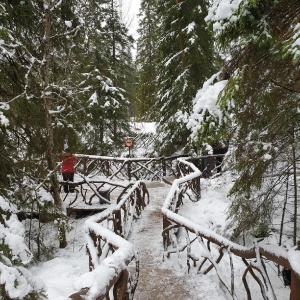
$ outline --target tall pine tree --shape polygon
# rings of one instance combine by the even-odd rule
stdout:
[[[129,127],[130,89],[132,85],[130,74],[134,74],[133,69],[131,51],[133,41],[124,25],[121,21],[118,7],[115,0],[107,0],[103,1],[89,1],[87,5],[83,6],[86,37],[84,42],[86,50],[84,54],[84,61],[86,62],[82,67],[81,77],[84,85],[88,85],[89,93],[89,98],[85,99],[88,121],[84,135],[84,146],[83,151],[86,153],[109,154],[117,154],[117,149],[121,146],[124,136],[128,135]]]
[[[230,49],[231,61],[223,68],[223,74],[229,80],[220,101],[225,117],[230,118],[235,123],[236,129],[233,136],[235,165],[239,175],[231,192],[233,199],[230,213],[236,222],[236,235],[255,232],[262,223],[268,228],[275,217],[281,217],[286,225],[287,233],[293,237],[294,245],[299,237],[299,183],[296,175],[299,170],[299,136],[300,64],[299,31],[300,13],[300,4],[298,0],[258,1],[242,1],[230,19],[218,19],[216,28],[222,29],[219,33],[219,40],[224,49]],[[284,216],[285,211],[289,212],[290,216]]]
[[[148,121],[152,120],[151,116],[155,110],[154,106],[156,102],[156,86],[157,68],[155,54],[157,27],[157,19],[155,11],[157,3],[157,0],[143,0],[141,3],[139,18],[140,18],[138,31],[139,35],[137,46],[137,57],[136,61],[137,69],[137,82],[136,93],[135,114],[138,119]]]
[[[189,133],[186,127],[187,117],[190,112],[192,104],[192,100],[195,96],[198,89],[202,86],[203,82],[213,74],[215,70],[213,35],[211,31],[204,20],[207,14],[208,1],[186,0],[170,0],[166,1],[158,1],[157,10],[159,28],[156,46],[157,68],[159,71],[157,78],[157,99],[155,113],[161,140],[160,148],[164,154],[168,155],[172,154],[176,151],[182,151],[186,145]]]

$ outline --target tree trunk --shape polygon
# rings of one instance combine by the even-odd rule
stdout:
[[[295,133],[293,133],[293,143],[292,147],[293,155],[293,172],[294,190],[294,228],[293,241],[295,246],[297,242],[297,217],[298,205],[297,200],[298,202],[297,189],[297,175],[296,156],[296,151],[295,147],[296,147],[295,137]]]
[[[59,192],[59,183],[55,171],[54,146],[53,148],[54,143],[52,123],[52,119],[50,114],[51,106],[51,98],[49,97],[50,91],[49,85],[50,81],[50,65],[51,57],[50,53],[51,47],[51,29],[50,8],[51,0],[44,0],[45,8],[45,14],[44,18],[45,26],[45,42],[44,55],[43,78],[44,83],[43,92],[43,99],[45,115],[46,139],[46,156],[48,165],[48,169],[51,173],[50,178],[51,185],[53,188],[54,205],[62,212],[62,201]],[[63,225],[59,229],[59,236],[60,248],[65,248],[67,244],[66,239],[66,231]]]

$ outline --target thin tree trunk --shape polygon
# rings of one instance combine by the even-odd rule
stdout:
[[[293,241],[295,246],[297,243],[297,209],[298,211],[297,204],[298,199],[297,194],[297,178],[296,171],[297,173],[296,164],[296,151],[295,146],[296,148],[295,139],[295,135],[294,133],[293,137],[292,156],[293,154],[293,172],[294,190],[294,228]]]
[[[281,221],[280,228],[279,247],[280,245],[281,247],[282,240],[283,228],[284,224],[284,220],[285,216],[286,208],[288,197],[289,180],[289,173],[287,174],[286,185],[286,192],[284,206],[283,208]]]
[[[179,37],[180,41],[178,42],[180,42],[181,58],[182,67],[184,67],[184,44],[182,35],[182,31],[180,27]],[[179,5],[182,1],[183,0],[176,0],[176,5]]]
[[[62,212],[62,201],[59,192],[59,183],[55,171],[54,146],[53,148],[54,142],[52,123],[52,119],[50,114],[51,106],[51,98],[49,97],[50,69],[50,65],[51,57],[50,53],[51,47],[51,29],[50,8],[51,0],[45,0],[44,5],[46,6],[44,19],[45,25],[45,41],[43,75],[44,86],[43,95],[43,99],[45,115],[46,137],[46,156],[48,165],[48,169],[51,173],[50,178],[52,188],[53,186],[54,202],[55,206]],[[63,225],[60,229],[59,240],[61,249],[67,246],[65,230]]]

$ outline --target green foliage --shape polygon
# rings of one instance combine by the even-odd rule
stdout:
[[[292,144],[299,148],[299,127],[300,121],[297,109],[299,102],[299,60],[296,60],[295,49],[288,46],[295,40],[295,29],[299,21],[299,14],[295,13],[299,8],[299,1],[244,1],[236,13],[237,21],[229,23],[219,35],[222,46],[231,48],[231,60],[222,72],[230,77],[220,100],[220,105],[228,122],[232,116],[236,127],[233,138],[234,148],[235,167],[239,175],[230,193],[233,198],[230,214],[236,221],[236,232],[240,234],[246,231],[250,232],[261,223],[270,222],[278,195],[275,191],[275,185],[269,183],[266,177],[275,172],[278,177],[276,182],[284,182],[288,180],[284,172],[293,172],[293,167],[290,159],[293,153]]]
[[[90,26],[84,29],[85,35],[85,51],[81,57],[82,62],[80,76],[81,80],[85,87],[88,87],[88,92],[83,100],[86,116],[86,124],[85,129],[81,132],[84,142],[81,150],[85,153],[100,154],[104,155],[114,153],[121,146],[123,139],[128,133],[129,123],[130,101],[132,101],[134,70],[130,50],[133,41],[121,21],[117,10],[116,1],[112,0],[108,0],[98,3],[93,1],[83,8],[84,15],[86,24],[90,24]]]
[[[0,196],[1,203],[0,208],[0,223],[1,227],[0,252],[1,278],[0,293],[1,299],[46,299],[45,293],[38,285],[35,281],[30,272],[25,269],[27,264],[32,261],[32,255],[25,244],[21,223],[19,223],[16,216],[11,210],[15,210],[12,204]],[[23,286],[19,295],[23,295],[19,297],[14,296],[10,297],[13,289],[16,289],[13,293],[18,290],[19,285]],[[23,289],[26,284],[27,289]],[[19,233],[18,237],[15,236]]]
[[[137,67],[137,82],[136,93],[135,114],[139,119],[144,120],[151,121],[151,115],[153,116],[154,105],[156,101],[156,91],[157,62],[155,56],[156,39],[157,29],[158,31],[157,17],[155,11],[156,5],[156,1],[143,0],[141,3],[140,13],[139,30],[138,28],[139,37],[137,44],[137,57],[136,61]]]
[[[161,135],[162,144],[161,149],[163,154],[164,148],[173,149],[173,153],[182,149],[182,145],[187,145],[187,139],[189,132],[184,124],[187,120],[186,116],[190,114],[192,106],[192,101],[198,90],[207,78],[211,77],[215,70],[216,64],[212,33],[206,25],[204,19],[207,13],[208,1],[188,1],[186,0],[177,2],[173,1],[158,1],[157,12],[159,23],[156,52],[157,62],[157,69],[159,72],[157,79],[157,101],[154,112],[158,121],[158,130]]]
[[[268,225],[262,223],[258,225],[253,232],[253,236],[257,238],[264,238],[270,236],[270,230]]]

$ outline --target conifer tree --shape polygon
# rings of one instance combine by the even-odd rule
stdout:
[[[88,121],[84,138],[85,144],[83,151],[86,153],[96,153],[103,154],[113,153],[121,144],[124,136],[128,135],[129,123],[129,104],[130,74],[134,73],[132,67],[132,59],[130,51],[133,42],[125,27],[121,22],[117,4],[114,0],[99,1],[91,1],[83,8],[85,19],[85,23],[90,25],[85,28],[86,34],[84,60],[86,62],[83,66],[81,73],[82,81],[89,86],[89,98],[84,100],[86,102]]]
[[[233,120],[236,127],[233,138],[235,145],[234,151],[235,163],[239,176],[231,192],[233,199],[230,214],[236,222],[236,228],[235,232],[237,236],[243,233],[253,233],[261,224],[265,224],[267,228],[274,217],[283,214],[281,210],[284,206],[284,200],[289,194],[294,196],[288,201],[290,216],[285,218],[287,223],[292,220],[292,232],[288,233],[293,236],[294,245],[299,237],[299,185],[296,175],[299,170],[299,109],[300,91],[299,87],[300,69],[300,59],[299,37],[300,5],[298,0],[263,1],[256,1],[243,1],[230,19],[217,20],[218,28],[222,28],[219,34],[219,41],[224,48],[230,50],[231,60],[223,69],[223,77],[228,78],[228,83],[220,99],[225,118]]]
[[[71,119],[75,129],[74,116],[74,111],[77,105],[73,98],[78,92],[77,85],[72,85],[73,68],[76,63],[74,59],[74,42],[80,25],[74,14],[72,2],[65,3],[50,1],[37,2],[33,1],[7,2],[3,5],[4,12],[1,21],[2,30],[1,34],[2,42],[0,47],[1,51],[1,72],[2,80],[0,84],[2,117],[1,128],[4,135],[4,147],[14,161],[10,169],[14,169],[15,178],[10,177],[10,186],[2,186],[3,192],[11,190],[10,196],[13,201],[20,201],[23,197],[22,183],[27,178],[36,179],[36,186],[32,189],[39,189],[39,181],[48,181],[52,188],[55,208],[59,213],[62,209],[62,204],[59,192],[57,154],[61,150],[66,139]],[[65,248],[66,244],[64,224],[60,228],[60,246]],[[31,206],[31,201],[40,206],[39,202],[30,197],[25,201],[21,201],[23,206]],[[45,161],[43,174],[39,173],[40,165]]]
[[[157,26],[156,15],[155,11],[157,2],[156,0],[143,0],[141,3],[139,18],[140,18],[138,31],[139,35],[137,46],[137,57],[136,61],[137,67],[137,81],[136,94],[135,113],[138,119],[143,120],[151,121],[150,115],[153,114],[154,106],[156,102],[156,80],[157,72],[155,56],[155,46]]]
[[[156,50],[158,76],[157,77],[157,85],[158,91],[157,95],[156,112],[158,124],[158,129],[161,135],[161,147],[166,155],[170,155],[176,151],[181,150],[186,146],[189,133],[186,127],[187,117],[191,109],[192,104],[192,100],[195,96],[198,89],[202,86],[203,82],[213,74],[215,70],[213,36],[204,19],[207,14],[208,1],[184,0],[169,0],[167,1],[158,1],[157,11],[159,28]]]

